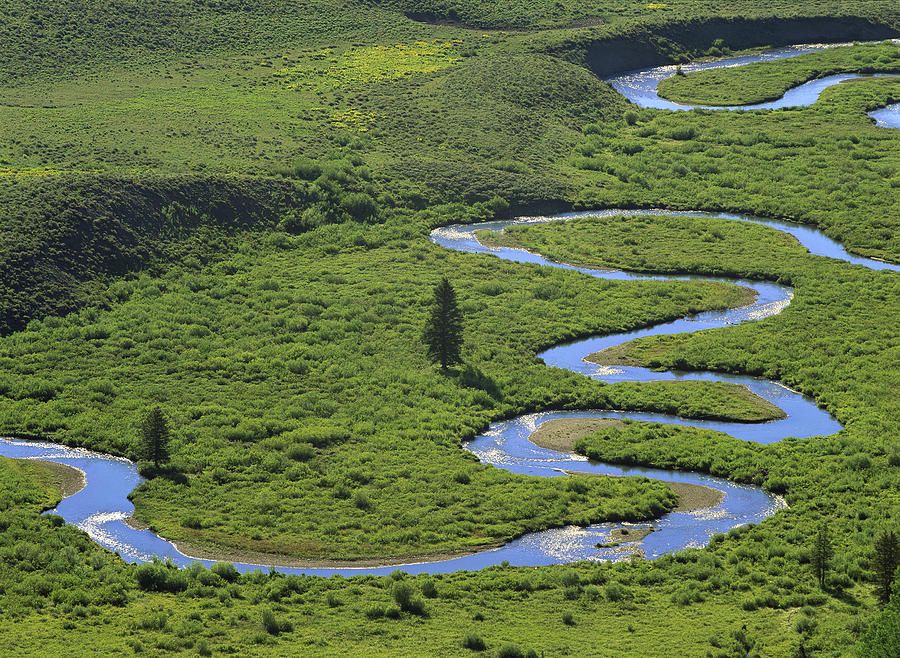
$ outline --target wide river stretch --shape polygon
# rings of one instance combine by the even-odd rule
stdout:
[[[842,426],[807,398],[774,382],[750,377],[703,372],[653,372],[639,367],[600,367],[583,360],[587,355],[643,336],[685,333],[763,319],[781,312],[792,301],[792,289],[775,283],[728,279],[756,292],[756,301],[745,307],[702,313],[626,333],[593,337],[552,348],[539,355],[548,366],[565,368],[605,382],[665,380],[700,380],[739,383],[784,410],[786,418],[759,424],[690,420],[662,414],[597,410],[533,413],[490,425],[488,430],[465,445],[483,462],[521,474],[564,478],[566,470],[616,476],[639,475],[674,483],[688,483],[714,488],[722,493],[721,502],[713,507],[689,512],[671,512],[650,524],[604,523],[585,528],[567,527],[531,533],[495,549],[443,560],[376,567],[304,568],[236,562],[239,571],[273,567],[288,574],[331,575],[387,574],[398,568],[410,573],[440,573],[478,569],[506,562],[512,565],[537,566],[588,560],[617,560],[631,554],[636,547],[649,559],[686,548],[704,546],[712,535],[743,524],[761,522],[785,504],[759,488],[740,485],[703,474],[644,468],[629,468],[591,462],[581,456],[540,448],[528,439],[546,421],[570,418],[605,418],[670,423],[718,430],[743,440],[769,444],[789,436],[803,438],[833,434]],[[0,438],[0,456],[56,461],[83,471],[87,483],[81,491],[64,499],[53,512],[83,530],[96,542],[134,563],[160,557],[184,566],[197,560],[151,531],[132,528],[125,522],[134,509],[127,496],[141,481],[134,463],[124,459],[49,443]],[[583,216],[614,215],[668,215],[710,217],[763,224],[792,235],[814,255],[836,259],[872,269],[899,271],[900,267],[848,254],[844,248],[813,227],[744,215],[717,213],[609,209],[598,211],[437,228],[431,239],[442,247],[524,263],[573,270],[592,277],[617,280],[681,280],[726,281],[715,277],[659,276],[573,266],[552,262],[537,254],[515,249],[492,249],[480,244],[474,233],[479,230],[502,230],[511,224],[556,222]],[[642,106],[679,110],[692,109],[660,99],[655,90],[660,80],[675,73],[675,67],[663,67],[614,77],[609,82],[628,99]],[[829,77],[795,88],[779,101],[758,106],[713,109],[770,109],[814,103],[822,89],[855,75]],[[683,67],[686,72],[717,66],[735,66],[807,53],[827,46],[794,46],[766,53]],[[652,526],[654,530],[633,547],[598,548],[618,529],[641,530]],[[871,113],[880,126],[900,128],[898,105]]]

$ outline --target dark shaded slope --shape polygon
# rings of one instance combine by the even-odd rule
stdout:
[[[715,41],[720,40],[730,49],[737,50],[765,46],[779,46],[803,43],[821,43],[853,41],[874,41],[899,36],[900,32],[894,19],[878,22],[856,17],[805,17],[801,18],[735,19],[708,19],[676,22],[652,27],[636,27],[620,35],[597,39],[586,34],[551,48],[554,53],[579,60],[598,76],[605,77],[621,72],[681,61],[703,54]]]
[[[159,178],[136,180],[109,177],[69,176],[12,180],[0,188],[0,332],[5,333],[22,328],[30,318],[69,312],[86,301],[90,292],[109,277],[121,275],[191,253],[202,255],[220,244],[229,233],[249,228],[273,226],[278,217],[277,209],[293,197],[293,187],[289,183],[228,178]]]

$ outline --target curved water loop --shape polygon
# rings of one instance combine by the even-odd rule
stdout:
[[[675,75],[679,69],[686,74],[708,70],[743,66],[749,64],[785,59],[837,47],[848,46],[854,44],[804,44],[775,49],[761,53],[726,58],[678,66],[670,65],[619,74],[606,78],[608,83],[631,102],[641,107],[675,111],[685,111],[697,109],[734,111],[765,110],[807,106],[815,103],[825,89],[848,80],[864,77],[884,77],[894,74],[880,74],[868,75],[853,73],[836,74],[811,80],[790,89],[780,99],[747,105],[721,106],[680,103],[659,97],[658,88],[660,82]],[[898,127],[889,123],[886,127]]]
[[[488,253],[507,260],[573,270],[595,277],[618,280],[683,280],[728,281],[753,289],[757,296],[753,304],[740,308],[701,313],[631,332],[595,337],[551,348],[540,355],[548,365],[569,369],[606,382],[686,379],[740,383],[786,412],[783,420],[757,424],[688,420],[662,414],[602,410],[536,413],[492,424],[488,430],[465,445],[484,462],[516,473],[554,477],[573,471],[610,475],[639,475],[674,483],[685,483],[715,488],[724,496],[713,508],[689,512],[672,512],[649,524],[602,523],[585,528],[567,527],[531,533],[498,548],[447,559],[411,564],[368,567],[272,567],[286,573],[317,575],[387,574],[398,568],[411,573],[442,573],[483,568],[506,561],[511,564],[537,566],[585,560],[617,560],[632,553],[631,549],[596,547],[607,542],[612,531],[620,528],[655,529],[638,544],[645,557],[652,558],[688,547],[705,545],[712,534],[751,522],[759,522],[776,511],[784,503],[760,489],[701,474],[654,469],[621,467],[590,462],[581,456],[540,448],[528,439],[545,421],[574,418],[605,418],[674,423],[717,430],[745,440],[768,443],[790,436],[803,437],[832,434],[842,427],[807,398],[776,383],[751,377],[702,372],[657,372],[631,367],[602,368],[583,360],[588,354],[647,335],[686,333],[770,317],[784,309],[791,302],[792,290],[777,283],[698,276],[665,276],[576,267],[552,262],[526,250],[486,248],[475,237],[475,230],[500,230],[512,224],[558,221],[589,215],[668,215],[710,217],[763,224],[792,235],[814,255],[838,259],[871,269],[900,271],[899,266],[854,256],[813,227],[737,214],[648,210],[608,210],[439,228],[432,232],[432,241],[446,248],[471,253]],[[124,459],[49,443],[0,439],[0,456],[56,461],[82,470],[87,484],[81,491],[64,499],[53,512],[87,532],[93,540],[134,563],[161,556],[183,566],[196,560],[150,530],[133,528],[125,522],[135,509],[127,497],[141,481],[135,464]],[[673,67],[613,77],[612,84],[631,100],[647,106],[683,110],[686,106],[668,106],[654,93],[661,76],[674,74]],[[813,52],[826,46],[797,46],[762,54],[685,67],[686,71],[717,66],[731,66]],[[790,104],[812,104],[823,87],[805,86],[804,91],[792,94]],[[269,566],[237,561],[235,565],[241,572]],[[827,78],[813,82],[828,85],[837,83]]]
[[[496,549],[439,561],[372,567],[276,567],[287,573],[318,575],[386,574],[401,566],[407,572],[441,573],[482,568],[506,561],[513,565],[538,566],[584,560],[616,560],[632,554],[626,547],[599,548],[617,528],[656,529],[638,544],[647,558],[706,543],[711,535],[745,523],[758,522],[775,512],[782,502],[758,488],[745,486],[702,474],[591,463],[581,456],[540,448],[528,440],[536,428],[547,421],[570,418],[608,418],[683,424],[723,431],[748,441],[771,442],[789,436],[805,437],[835,433],[841,426],[807,398],[776,383],[750,377],[708,373],[659,373],[640,368],[604,369],[582,360],[585,355],[645,335],[689,332],[764,318],[780,312],[791,301],[791,289],[774,283],[695,276],[665,276],[578,267],[554,263],[525,250],[484,247],[475,236],[476,230],[500,230],[512,224],[554,222],[589,215],[624,215],[657,214],[714,216],[737,221],[771,222],[743,215],[697,213],[657,210],[608,210],[557,216],[444,227],[432,232],[432,240],[445,248],[472,253],[487,253],[509,260],[575,270],[594,277],[617,280],[697,280],[732,281],[754,289],[758,298],[746,307],[701,313],[636,331],[590,338],[549,349],[540,356],[550,365],[567,368],[608,382],[679,378],[740,383],[786,412],[784,420],[756,424],[682,419],[663,414],[643,412],[597,411],[536,413],[497,423],[465,445],[482,461],[517,473],[554,477],[572,471],[611,475],[640,475],[668,482],[693,484],[713,488],[723,493],[722,502],[708,510],[670,513],[650,524],[600,523],[587,528],[565,527],[529,534]],[[140,481],[135,465],[127,460],[52,444],[7,440],[0,442],[0,454],[10,457],[48,459],[77,467],[86,474],[87,486],[80,492],[62,501],[54,512],[86,531],[94,541],[121,554],[126,560],[138,562],[157,556],[185,565],[195,560],[149,530],[134,529],[124,522],[134,510],[127,496]],[[842,259],[843,249],[809,227],[791,226],[812,252]],[[886,264],[852,257],[862,265],[880,269]],[[255,569],[260,565],[239,562],[235,565],[243,571]]]

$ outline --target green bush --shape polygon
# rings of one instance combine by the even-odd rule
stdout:
[[[134,569],[134,577],[139,587],[145,591],[167,592],[174,593],[186,590],[188,586],[188,580],[185,574],[172,564],[156,560],[140,565]]]
[[[472,633],[467,633],[462,640],[462,647],[474,651],[483,651],[486,649],[486,645],[483,639],[479,635]]]
[[[268,634],[273,635],[278,635],[293,631],[293,625],[288,622],[278,620],[271,609],[263,609],[261,616],[261,620],[263,627]]]
[[[210,570],[224,581],[230,583],[236,582],[240,578],[240,574],[233,564],[226,562],[216,562],[211,568]]]
[[[414,591],[411,584],[401,581],[394,584],[392,592],[393,599],[401,611],[417,616],[426,616],[426,611],[425,606],[422,600],[414,597]]]

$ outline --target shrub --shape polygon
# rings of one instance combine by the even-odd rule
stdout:
[[[165,563],[158,560],[152,562],[140,565],[135,570],[135,576],[138,586],[145,591],[169,592],[173,593],[186,590],[188,586],[187,576],[170,563]]]
[[[183,518],[181,522],[181,525],[186,528],[193,529],[200,529],[203,527],[200,519],[195,515],[190,515]]]
[[[694,139],[698,134],[696,130],[692,127],[677,127],[668,132],[668,136],[669,138],[680,141],[685,141]]]
[[[404,582],[399,582],[394,585],[393,592],[393,597],[395,602],[401,611],[418,616],[425,616],[426,613],[424,603],[419,599],[413,597],[413,590],[411,584]]]
[[[319,164],[312,160],[307,158],[298,158],[293,164],[291,172],[293,177],[311,181],[317,179],[322,173],[322,168]]]
[[[262,613],[262,624],[267,633],[271,635],[278,635],[284,632],[290,632],[293,630],[293,626],[288,622],[279,621],[271,609],[265,609]]]
[[[316,452],[315,448],[310,443],[298,443],[289,447],[287,453],[288,458],[297,461],[307,461],[311,459],[315,456]]]
[[[438,597],[438,592],[435,583],[431,580],[426,580],[422,586],[422,594],[427,598],[432,599]]]
[[[353,496],[353,503],[358,509],[366,511],[371,509],[372,505],[370,500],[363,491],[356,491]]]
[[[496,216],[505,213],[509,210],[510,206],[509,202],[503,198],[496,195],[483,204],[485,208],[490,214],[492,216]]]
[[[240,576],[240,574],[233,564],[225,562],[217,562],[209,569],[215,574],[227,582],[235,582]]]
[[[516,645],[512,644],[506,644],[501,647],[497,654],[498,658],[525,658],[526,654]]]
[[[300,443],[308,443],[318,448],[326,447],[346,440],[350,438],[349,432],[344,428],[325,425],[312,425],[287,432],[282,435],[284,439],[294,441]]]
[[[605,594],[607,599],[612,602],[622,601],[627,595],[627,589],[618,582],[610,582],[605,587]]]
[[[795,629],[798,634],[805,635],[809,634],[816,628],[816,621],[808,616],[802,616],[795,622]]]
[[[163,630],[166,628],[168,621],[168,617],[166,613],[162,612],[153,612],[139,618],[136,622],[137,628],[144,630]]]
[[[346,212],[354,219],[358,221],[366,221],[374,217],[378,211],[377,203],[370,195],[360,192],[356,192],[345,195],[341,201],[341,205]]]
[[[672,595],[671,600],[678,605],[683,606],[688,606],[695,602],[701,602],[704,598],[701,592],[695,585],[691,583],[680,588]]]
[[[483,639],[478,635],[473,633],[469,633],[462,639],[462,647],[474,651],[483,651],[486,649],[486,645]]]
[[[31,383],[22,387],[18,392],[17,397],[21,399],[33,399],[42,402],[47,402],[55,398],[58,392],[54,386],[48,383],[39,381]]]

